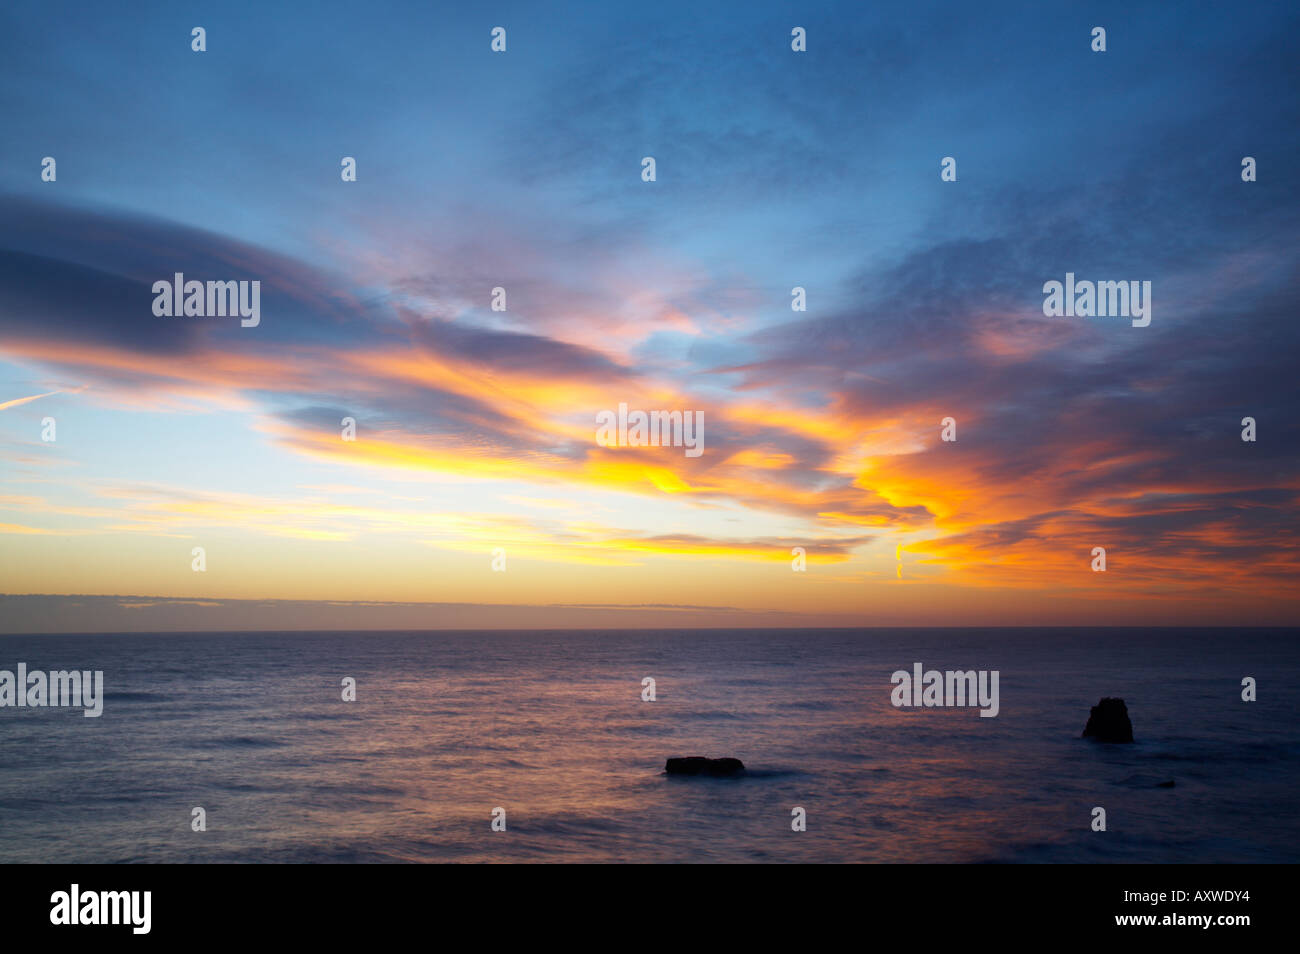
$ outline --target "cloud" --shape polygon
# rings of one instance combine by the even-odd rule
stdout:
[[[4,410],[10,408],[20,406],[43,398],[66,392],[59,390],[47,392],[10,400],[4,402],[0,402],[0,410]]]

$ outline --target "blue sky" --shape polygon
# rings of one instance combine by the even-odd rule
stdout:
[[[490,4],[132,4],[125,13],[94,4],[11,4],[0,13],[0,406],[5,471],[0,471],[0,592],[191,596],[592,603],[592,590],[631,608],[647,588],[677,589],[692,606],[787,613],[801,622],[1023,620],[1142,622],[1202,597],[1232,621],[1294,621],[1296,402],[1296,7],[1288,4]],[[710,451],[704,458],[607,452],[583,436],[596,412],[625,401],[705,410]],[[262,326],[162,324],[147,310],[149,283],[181,269],[190,277],[262,280]],[[1044,318],[1041,286],[1065,275],[1154,282],[1153,325]],[[1096,608],[1096,578],[1071,575],[1095,538],[1128,556],[1111,617]],[[190,573],[188,546],[214,538],[226,549],[223,572]],[[494,545],[517,553],[534,575],[484,576]],[[939,417],[961,420],[963,437],[944,459],[935,454]],[[789,573],[793,545],[814,553],[815,583]],[[346,413],[362,422],[358,445],[329,443]],[[1236,437],[1246,413],[1268,422],[1254,447]],[[58,446],[39,441],[44,416],[58,418]],[[901,544],[913,562],[901,586],[893,553]],[[358,182],[340,181],[341,157],[357,158]],[[1258,182],[1241,182],[1241,157],[1258,159]],[[789,310],[794,285],[808,289],[808,312]],[[942,157],[957,158],[957,182],[939,181]],[[41,157],[57,158],[57,182],[40,181]],[[507,312],[488,308],[494,286],[509,290]],[[507,52],[488,49],[494,26],[507,28]],[[807,29],[807,53],[790,51],[793,26]],[[656,157],[657,182],[641,181],[641,157]],[[207,52],[190,50],[192,27],[206,28]],[[1107,29],[1107,52],[1090,49],[1092,27]]]

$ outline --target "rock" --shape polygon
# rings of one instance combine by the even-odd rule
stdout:
[[[1169,780],[1158,783],[1156,787],[1165,788],[1171,788],[1175,787],[1175,780]]]
[[[724,758],[714,759],[698,757],[674,757],[667,760],[665,771],[667,775],[677,775],[723,777],[733,777],[743,774],[745,770],[743,763],[737,758]]]
[[[1106,697],[1101,699],[1097,705],[1091,708],[1090,714],[1082,736],[1106,743],[1133,743],[1132,727],[1125,703],[1123,699]]]

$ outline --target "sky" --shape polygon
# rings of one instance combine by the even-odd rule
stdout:
[[[1298,624],[1300,202],[1296,36],[1300,9],[1288,3],[693,4],[221,3],[6,3],[0,17],[0,631],[448,627]],[[1044,315],[1044,283],[1078,279],[1151,282],[1151,321]],[[260,321],[154,315],[155,281],[260,281]],[[596,416],[619,408],[702,412],[703,451],[601,444]],[[356,181],[342,181],[342,158],[356,159]]]

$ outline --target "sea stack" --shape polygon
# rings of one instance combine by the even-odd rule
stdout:
[[[1097,705],[1092,707],[1082,736],[1106,743],[1133,743],[1132,727],[1124,699],[1107,697],[1101,699]]]
[[[697,757],[674,757],[667,760],[665,771],[667,775],[677,775],[721,777],[732,777],[742,775],[745,770],[743,763],[737,758],[724,758],[714,759],[695,756]]]

